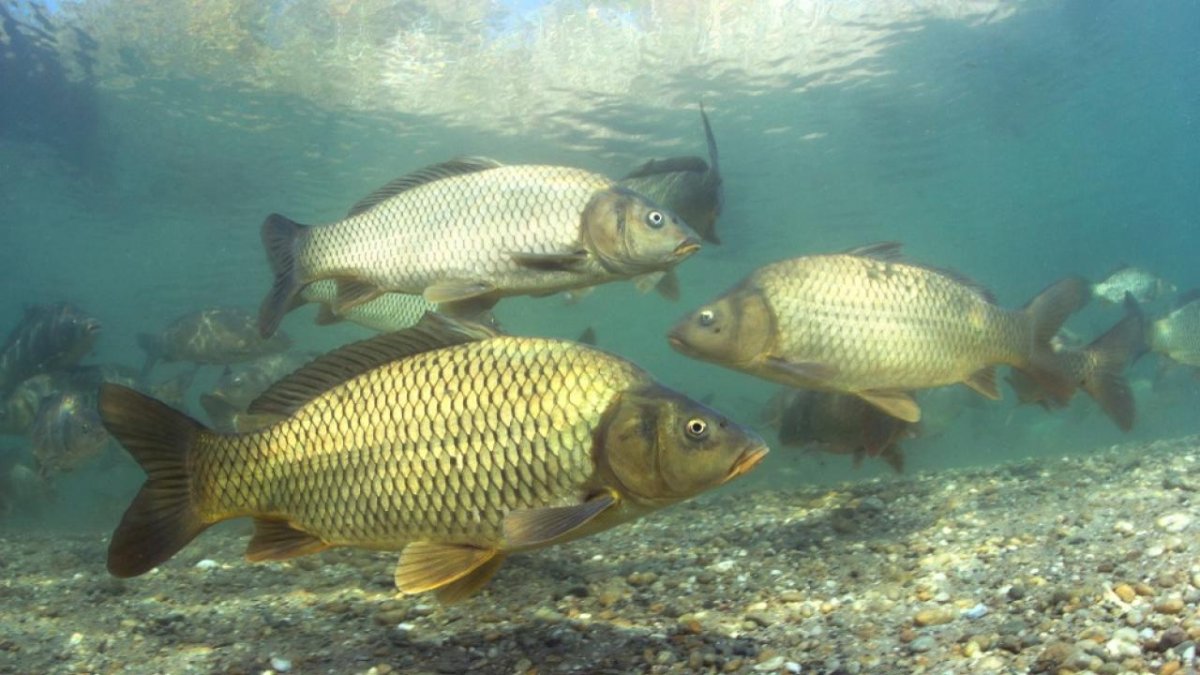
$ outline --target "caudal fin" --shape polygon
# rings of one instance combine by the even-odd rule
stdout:
[[[300,241],[307,228],[279,214],[271,214],[264,220],[261,231],[261,237],[274,278],[273,284],[260,309],[258,327],[263,338],[271,337],[278,328],[285,314],[297,305],[295,301],[304,284],[299,276],[296,264],[296,255]]]
[[[188,458],[196,439],[205,429],[200,423],[154,399],[127,387],[106,383],[101,386],[99,404],[100,415],[107,430],[120,441],[147,474],[146,481],[125,513],[110,542],[107,567],[111,574],[118,577],[131,577],[145,573],[169,559],[207,527],[191,498]]]
[[[1127,315],[1120,321],[1086,347],[1085,352],[1092,367],[1080,385],[1123,432],[1132,429],[1136,414],[1135,402],[1132,391],[1124,375],[1125,368],[1139,353],[1144,342],[1144,332],[1143,317],[1135,301],[1127,297]]]
[[[146,356],[141,372],[141,378],[146,378],[163,355],[163,342],[161,337],[145,333],[138,333],[136,337],[137,344],[144,352]]]
[[[1021,368],[1038,383],[1052,402],[1062,405],[1069,401],[1077,386],[1067,371],[1063,368],[1060,360],[1053,348],[1051,342],[1069,316],[1084,306],[1090,296],[1090,287],[1086,281],[1078,277],[1069,277],[1050,286],[1037,296],[1026,306],[1025,311],[1032,325],[1032,343],[1027,363]]]

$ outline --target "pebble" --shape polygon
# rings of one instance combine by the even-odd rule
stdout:
[[[1154,605],[1155,611],[1164,614],[1172,615],[1180,613],[1184,607],[1183,600],[1177,596],[1173,596],[1161,600]]]
[[[918,612],[914,616],[913,621],[916,626],[921,627],[945,624],[951,622],[954,618],[954,614],[948,609],[938,607],[925,609]]]
[[[914,653],[920,653],[928,651],[934,647],[936,643],[933,637],[926,635],[918,637],[908,644],[909,650]]]
[[[626,579],[627,583],[631,586],[637,587],[650,585],[657,580],[658,576],[655,572],[649,571],[651,572],[635,572],[630,574]]]
[[[754,666],[753,670],[761,672],[777,672],[783,668],[784,668],[786,660],[784,656],[776,656]]]
[[[1113,592],[1125,603],[1131,603],[1138,596],[1131,586],[1125,583],[1121,583],[1113,588]]]
[[[218,568],[219,564],[215,560],[209,559],[203,559],[194,564],[194,568],[202,570],[212,570]]]
[[[989,613],[989,609],[984,603],[979,603],[967,609],[962,612],[962,617],[972,620],[980,619]]]
[[[270,660],[271,666],[274,670],[281,673],[285,673],[290,671],[292,667],[292,662],[288,659],[276,656],[273,656]]]
[[[1177,533],[1181,532],[1189,526],[1192,520],[1191,516],[1182,512],[1176,512],[1162,516],[1156,520],[1156,526],[1160,529],[1167,532]]]

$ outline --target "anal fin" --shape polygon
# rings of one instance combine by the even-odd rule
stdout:
[[[341,315],[350,309],[368,302],[382,295],[382,290],[373,284],[353,278],[338,278],[336,285],[336,294],[331,311],[335,314]]]
[[[616,503],[615,497],[608,493],[602,493],[580,504],[561,507],[552,507],[512,511],[505,516],[503,524],[505,538],[510,548],[517,549],[534,547],[547,544],[582,526]]]
[[[495,289],[493,285],[485,282],[452,280],[439,282],[426,288],[423,294],[426,300],[434,304],[453,303],[476,298],[492,293]]]
[[[890,415],[907,422],[914,423],[920,421],[920,408],[916,402],[909,393],[899,390],[868,390],[854,393],[870,404]]]
[[[500,554],[497,550],[464,545],[427,542],[415,542],[406,546],[402,552],[395,571],[395,584],[402,593],[413,594],[438,589],[465,579]],[[447,591],[453,596],[462,589]],[[464,588],[471,582],[464,581]]]
[[[973,373],[963,381],[963,384],[982,395],[993,400],[999,400],[1001,397],[996,380],[996,370],[994,366],[987,366]]]
[[[469,573],[450,583],[437,588],[434,592],[439,601],[445,604],[452,604],[463,600],[473,595],[486,585],[497,572],[504,562],[505,556],[499,553]]]
[[[318,552],[330,548],[328,544],[313,535],[295,528],[285,520],[254,518],[255,532],[247,547],[245,555],[248,560],[254,562],[273,560],[282,560]]]

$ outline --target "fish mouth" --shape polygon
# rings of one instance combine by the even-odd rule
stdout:
[[[686,355],[690,355],[694,352],[689,347],[685,340],[673,331],[667,335],[667,340],[670,346],[676,351]]]
[[[764,445],[755,445],[743,451],[730,469],[724,481],[727,482],[735,478],[748,472],[757,466],[769,452],[769,448]]]
[[[701,247],[700,241],[693,237],[688,237],[675,248],[672,255],[677,259],[686,257],[698,251]]]

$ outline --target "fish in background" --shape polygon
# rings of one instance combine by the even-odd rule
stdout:
[[[1145,321],[1139,306],[1131,293],[1127,293],[1125,298],[1126,316],[1085,347],[1069,347],[1062,341],[1055,341],[1052,346],[1060,358],[1064,370],[1076,385],[1093,399],[1118,428],[1126,432],[1132,430],[1136,415],[1136,406],[1133,392],[1124,374],[1129,365],[1145,352]],[[1061,407],[1066,404],[1047,396],[1035,380],[1022,371],[1013,370],[1008,379],[1021,404],[1037,403],[1048,409]]]
[[[188,362],[200,365],[224,365],[241,362],[284,351],[291,346],[291,340],[282,332],[265,339],[259,335],[255,316],[245,310],[234,308],[210,308],[181,316],[169,324],[161,333],[156,335],[141,333],[137,338],[139,346],[147,355],[142,371],[143,378],[147,376],[158,362]]]
[[[669,288],[672,268],[701,247],[695,233],[671,211],[601,175],[570,167],[504,164],[472,156],[430,166],[389,183],[353,206],[345,219],[327,225],[304,226],[274,213],[263,222],[262,238],[275,281],[260,309],[259,328],[264,337],[274,333],[286,313],[297,306],[303,287],[323,278],[337,282],[332,312],[338,316],[387,292],[420,294],[446,312],[468,317],[490,308],[502,297],[521,295],[541,296],[623,279],[637,279],[641,288],[663,283]]]
[[[111,539],[107,569],[118,577],[136,576],[163,563],[209,526],[234,517],[253,516],[256,530],[246,552],[249,560],[279,560],[341,546],[401,551],[394,579],[402,593],[433,591],[445,602],[465,598],[487,583],[508,554],[555,544],[603,530],[715,487],[755,467],[768,451],[760,438],[724,417],[656,383],[645,371],[616,356],[568,341],[498,335],[490,328],[431,316],[413,328],[374,337],[329,353],[274,385],[249,408],[264,424],[259,430],[237,435],[217,434],[163,404],[127,388],[105,386],[99,405],[105,424],[149,474]]]
[[[22,382],[36,375],[73,366],[90,352],[100,332],[100,322],[70,303],[56,303],[47,305],[34,305],[27,307],[20,322],[9,334],[0,352],[0,397],[5,397]]]
[[[48,486],[25,462],[24,453],[12,447],[0,448],[0,519],[18,514],[36,514],[45,503],[49,495]]]
[[[226,367],[212,390],[200,396],[200,402],[215,428],[224,432],[236,432],[251,403],[277,381],[301,367],[311,356],[283,353],[262,358],[235,369]]]
[[[721,243],[714,227],[724,207],[723,181],[719,169],[717,145],[707,116],[702,105],[700,113],[707,142],[708,161],[696,156],[685,156],[649,160],[621,179],[619,183],[672,210],[706,241],[715,244]]]
[[[46,480],[56,474],[73,471],[100,454],[108,444],[110,439],[98,414],[95,397],[76,392],[62,392],[44,399],[34,420],[30,435],[35,466],[39,476]]]
[[[902,439],[915,437],[918,432],[918,425],[899,420],[873,407],[857,396],[825,391],[786,388],[775,394],[768,403],[764,417],[770,426],[777,430],[779,442],[786,446],[813,449],[834,454],[852,456],[854,468],[859,468],[866,457],[880,457],[897,473],[903,471],[904,455],[899,443]]]
[[[1146,338],[1150,350],[1185,366],[1200,367],[1200,288],[1186,293],[1180,296],[1174,309],[1164,317],[1153,322],[1149,327]]]
[[[1126,294],[1130,294],[1138,304],[1146,304],[1176,291],[1175,285],[1160,278],[1143,269],[1130,266],[1122,266],[1111,273],[1104,280],[1093,285],[1091,294],[1109,304],[1123,304]]]
[[[1068,278],[1046,289],[1021,311],[999,308],[985,290],[949,272],[898,262],[899,244],[883,243],[838,254],[799,257],[763,266],[721,297],[679,321],[667,336],[672,347],[681,353],[787,385],[857,395],[884,412],[907,422],[919,422],[920,409],[910,392],[960,382],[989,398],[999,399],[994,367],[1005,364],[1027,371],[1054,400],[1067,400],[1075,388],[1049,343],[1067,317],[1087,302],[1087,284],[1079,278]]]

